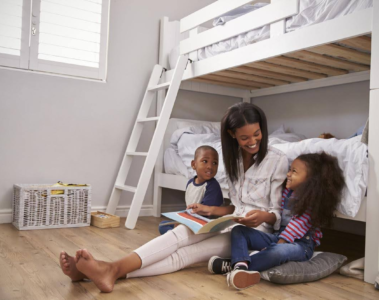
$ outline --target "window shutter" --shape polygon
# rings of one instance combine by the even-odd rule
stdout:
[[[32,13],[30,69],[34,70],[64,74],[93,78],[105,80],[108,31],[109,0],[43,0],[39,1],[33,1]]]
[[[30,0],[0,0],[0,65],[19,68],[28,68],[29,52],[29,40],[30,8]]]

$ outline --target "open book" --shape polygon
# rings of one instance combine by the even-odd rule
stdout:
[[[164,213],[162,215],[177,222],[167,223],[161,224],[164,225],[179,223],[185,225],[190,229],[196,234],[206,233],[213,232],[217,232],[222,230],[232,225],[236,224],[234,221],[234,219],[238,218],[233,215],[228,215],[215,219],[210,219],[200,215],[192,213],[190,210],[183,210],[183,211]]]

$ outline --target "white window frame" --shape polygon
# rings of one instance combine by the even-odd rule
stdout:
[[[5,66],[17,68],[28,69],[29,61],[29,35],[30,31],[26,25],[31,23],[30,18],[31,4],[32,0],[23,0],[22,23],[22,28],[21,45],[20,56],[11,55],[3,53],[0,53],[0,65]]]
[[[18,68],[26,70],[43,72],[81,77],[106,81],[107,65],[108,40],[109,30],[109,12],[110,0],[102,0],[101,38],[100,41],[99,67],[95,68],[59,62],[38,59],[39,29],[40,0],[23,0],[22,29],[22,39],[20,56],[16,56],[7,54],[0,53],[0,66]],[[36,30],[36,34],[32,36],[31,31],[34,26]]]

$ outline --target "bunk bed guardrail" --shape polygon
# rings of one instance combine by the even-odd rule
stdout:
[[[180,55],[187,54],[210,45],[269,24],[272,24],[271,31],[275,31],[274,36],[284,32],[284,25],[285,19],[299,13],[299,0],[282,0],[278,1],[272,0],[270,4],[257,10],[248,13],[242,16],[230,21],[223,25],[214,27],[201,33],[197,33],[197,27],[205,22],[210,21],[214,18],[229,12],[243,5],[253,1],[224,1],[215,2],[200,10],[180,20],[180,32],[182,33],[191,30],[189,38],[180,42]]]

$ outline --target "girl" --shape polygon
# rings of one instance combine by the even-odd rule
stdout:
[[[294,160],[287,174],[282,199],[282,215],[280,229],[273,234],[261,232],[254,229],[242,226],[234,227],[231,234],[232,248],[232,258],[230,263],[234,266],[234,270],[229,273],[227,277],[228,284],[238,289],[244,289],[259,282],[260,276],[258,272],[263,271],[290,261],[307,261],[313,256],[314,247],[320,245],[321,232],[319,227],[330,225],[337,205],[341,198],[341,194],[344,183],[342,172],[338,165],[337,159],[323,152],[319,154],[304,154]],[[262,250],[256,254],[249,256],[249,250]]]
[[[240,218],[239,223],[270,233],[273,229],[279,229],[280,221],[280,203],[281,185],[284,180],[288,165],[288,160],[282,152],[268,146],[267,122],[264,112],[259,108],[249,103],[239,103],[229,108],[222,120],[221,129],[221,139],[224,161],[227,174],[232,205],[222,207],[197,204],[188,205],[196,213],[207,216],[211,215],[220,216],[233,213]],[[213,255],[230,257],[230,232],[194,235],[186,226],[180,225],[167,233],[152,240],[120,260],[109,263],[95,260],[86,249],[78,250],[75,258],[70,256],[65,251],[60,254],[60,262],[62,271],[74,281],[81,280],[87,278],[91,279],[102,292],[112,292],[116,279],[121,278],[141,277],[164,274],[173,272],[195,263],[206,261]]]

